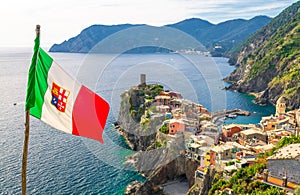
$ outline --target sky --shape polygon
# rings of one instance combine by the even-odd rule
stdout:
[[[60,43],[79,34],[83,29],[95,24],[101,24],[108,25],[129,23],[134,24],[147,24],[155,26],[160,26],[175,23],[185,19],[194,17],[203,19],[215,24],[228,20],[240,18],[249,19],[258,15],[265,15],[274,17],[297,0],[80,0],[51,0],[47,1],[39,0],[5,0],[0,3],[0,22],[1,26],[0,37],[0,47],[33,47],[33,41],[35,37],[35,28],[36,24],[41,24],[41,45],[45,47],[49,47],[55,43]]]

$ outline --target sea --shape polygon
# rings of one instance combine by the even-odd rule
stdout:
[[[159,53],[151,54],[89,54],[67,53],[49,53],[49,55],[71,75],[108,101],[111,107],[104,133],[104,144],[86,138],[70,135],[54,129],[41,121],[31,117],[30,126],[29,149],[27,171],[27,194],[123,194],[124,188],[134,180],[143,181],[146,179],[125,163],[126,156],[136,153],[127,146],[124,140],[113,127],[113,123],[117,120],[120,103],[120,95],[131,87],[140,84],[140,74],[146,74],[146,83],[157,83],[163,85],[166,89],[180,92],[184,99],[188,99],[203,105],[210,111],[238,108],[252,112],[250,117],[239,116],[235,119],[227,119],[223,123],[252,123],[257,124],[262,116],[272,115],[275,111],[273,105],[261,106],[253,103],[254,97],[246,94],[223,90],[230,83],[225,83],[222,79],[234,71],[235,67],[229,65],[226,58],[214,58],[202,55],[188,54],[163,54]],[[31,60],[32,48],[0,48],[0,89],[1,93],[0,112],[0,194],[21,194],[21,169],[24,132],[24,102],[26,94],[27,74]]]

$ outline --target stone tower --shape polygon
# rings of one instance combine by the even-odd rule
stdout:
[[[276,116],[278,116],[286,113],[286,102],[284,98],[284,97],[281,96],[277,101],[276,106]]]
[[[140,74],[140,85],[144,85],[142,86],[146,85],[146,74]]]

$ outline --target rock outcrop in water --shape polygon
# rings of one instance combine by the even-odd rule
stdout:
[[[164,116],[159,116],[149,119],[147,118],[143,121],[141,121],[141,116],[145,114],[145,110],[151,105],[154,96],[159,94],[164,88],[160,85],[145,85],[142,84],[136,87],[133,87],[121,95],[121,102],[119,114],[118,119],[119,130],[120,134],[124,137],[131,148],[136,151],[140,150],[144,151],[155,142],[157,128],[161,125],[163,120],[164,120]]]
[[[175,180],[179,178],[186,178],[190,187],[194,184],[194,174],[199,164],[195,161],[190,159],[186,159],[184,154],[185,146],[185,139],[183,134],[176,134],[174,141],[169,141],[163,146],[157,146],[157,143],[164,137],[161,132],[158,131],[165,119],[165,115],[159,116],[161,115],[152,116],[151,119],[147,118],[147,112],[150,108],[151,103],[156,95],[163,91],[163,87],[159,85],[152,85],[140,84],[139,86],[130,88],[121,95],[121,100],[120,111],[118,121],[115,125],[120,133],[125,139],[132,149],[138,151],[135,155],[129,157],[134,166],[137,170],[139,172],[147,178],[146,183],[134,182],[125,189],[126,194],[163,194],[161,185],[169,181]]]

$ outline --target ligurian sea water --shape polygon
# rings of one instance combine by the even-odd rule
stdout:
[[[229,85],[221,80],[236,68],[228,65],[226,58],[213,58],[197,55],[163,54],[128,54],[116,55],[61,53],[49,53],[57,63],[73,76],[103,97],[110,103],[111,108],[104,133],[104,145],[92,140],[63,133],[32,117],[31,117],[27,174],[27,194],[122,194],[125,187],[134,180],[144,181],[146,179],[125,164],[126,156],[134,153],[126,144],[124,140],[114,129],[112,125],[117,119],[120,101],[120,94],[131,87],[139,84],[139,74],[146,73],[148,83],[160,83],[167,89],[181,92],[184,98],[195,101],[207,107],[209,111],[216,111],[222,109],[240,108],[252,112],[250,117],[239,117],[225,121],[225,123],[258,123],[262,116],[273,114],[275,109],[272,105],[260,106],[253,103],[253,97],[246,94],[223,90],[224,86]],[[32,48],[0,48],[0,89],[1,93],[0,116],[0,194],[21,194],[21,168],[24,131],[24,102],[26,94],[27,74],[32,54]]]

